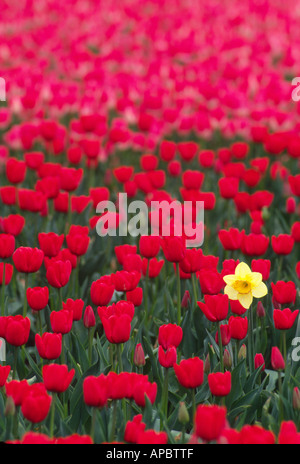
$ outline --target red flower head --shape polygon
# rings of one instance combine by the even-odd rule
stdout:
[[[0,366],[0,388],[2,388],[5,384],[9,375],[11,368],[8,364],[7,366]]]
[[[208,441],[214,441],[218,439],[225,428],[226,424],[226,415],[227,411],[225,407],[222,407],[214,405],[201,405],[197,407],[196,414],[194,419],[195,425],[194,427],[196,435],[203,440]]]
[[[7,234],[0,234],[0,257],[1,259],[5,259],[9,258],[13,255],[15,248],[15,238],[13,235]]]
[[[55,288],[61,288],[67,285],[69,281],[71,274],[72,270],[72,266],[70,261],[63,261],[57,260],[59,261],[51,261],[47,270],[46,275],[47,280],[50,285]]]
[[[7,286],[11,281],[13,275],[13,271],[14,269],[12,265],[8,263],[0,263],[0,285],[4,285],[3,284]],[[4,280],[4,274],[5,276],[5,283]]]
[[[224,320],[227,316],[229,307],[229,300],[227,295],[223,294],[219,294],[217,295],[205,295],[205,303],[199,302],[197,303],[199,307],[204,314],[210,322],[215,322]]]
[[[248,321],[247,317],[244,318],[236,316],[231,316],[229,319],[228,323],[230,328],[231,337],[234,339],[238,340],[242,340],[246,337],[248,330]]]
[[[38,383],[30,386],[27,390],[22,400],[21,409],[22,413],[26,419],[33,423],[39,423],[43,421],[47,416],[49,412],[51,404],[52,398],[47,392],[44,384]]]
[[[58,235],[52,232],[49,233],[40,233],[39,232],[38,237],[40,248],[44,253],[45,257],[53,257],[57,256],[61,248],[64,241],[64,235]]]
[[[33,288],[28,288],[26,294],[28,303],[31,308],[35,311],[39,311],[43,309],[47,306],[49,299],[49,291],[48,287],[37,287]]]
[[[228,371],[224,373],[218,372],[209,374],[208,377],[208,381],[210,390],[213,396],[226,396],[230,393],[231,389],[231,373]]]
[[[272,283],[271,284],[273,295],[273,299],[278,303],[282,305],[290,304],[294,304],[296,299],[297,293],[296,287],[295,283],[291,281],[287,282],[282,281],[278,281],[276,284]]]
[[[158,360],[161,365],[162,366],[166,368],[171,368],[177,361],[177,351],[175,346],[171,346],[165,351],[161,345],[160,344],[158,351]]]
[[[161,243],[160,242],[160,237],[158,236],[153,236],[149,235],[151,236],[141,236],[140,238],[139,245],[139,249],[140,253],[143,257],[148,259],[156,257],[160,250]]]
[[[44,384],[47,390],[51,392],[61,393],[67,390],[71,383],[73,379],[75,373],[75,369],[68,370],[68,366],[64,365],[56,364],[49,364],[44,366],[42,372]]]
[[[115,286],[111,283],[111,279],[110,278],[106,281],[105,282],[103,278],[93,282],[91,286],[91,299],[93,303],[94,304],[98,306],[104,306],[108,304],[110,302],[114,292],[115,288]]]
[[[73,320],[73,312],[69,310],[65,310],[63,309],[59,311],[52,311],[50,315],[50,319],[51,325],[53,332],[58,333],[65,334],[70,332],[72,328]]]
[[[293,325],[298,315],[299,311],[300,310],[296,310],[292,312],[289,308],[286,308],[282,310],[278,309],[274,309],[273,314],[274,324],[276,329],[283,330],[289,330]]]
[[[274,370],[284,370],[285,367],[285,363],[282,355],[280,351],[277,347],[272,347],[271,356],[271,364]]]
[[[86,377],[83,382],[83,392],[84,400],[85,404],[92,407],[101,408],[107,403],[108,397],[108,382],[107,377],[102,374],[99,377],[91,376]]]
[[[6,175],[9,182],[13,184],[18,184],[23,182],[25,178],[26,174],[26,165],[24,161],[20,161],[14,158],[9,158],[6,164]]]
[[[294,241],[293,237],[287,234],[282,234],[277,237],[276,236],[272,236],[272,247],[274,252],[279,255],[287,255],[291,253],[293,249],[294,245]]]
[[[204,376],[204,364],[202,360],[198,357],[194,357],[189,359],[183,360],[178,364],[174,364],[174,370],[178,381],[183,387],[188,388],[195,388],[202,385]]]
[[[34,273],[38,271],[41,267],[43,263],[44,255],[43,251],[37,248],[21,247],[14,252],[13,257],[14,264],[17,270],[18,271],[24,273]]]
[[[124,440],[129,443],[137,443],[137,440],[140,433],[144,432],[145,428],[146,428],[146,424],[142,422],[142,414],[141,414],[134,416],[134,417],[132,421],[128,421],[126,424],[124,435]]]
[[[70,298],[66,301],[68,302],[63,302],[63,309],[72,311],[73,315],[73,321],[77,321],[81,320],[82,316],[83,309],[84,305],[84,301],[81,299],[74,300]]]
[[[5,317],[5,330],[3,336],[8,343],[14,346],[20,346],[26,344],[28,340],[30,331],[30,319],[27,317],[23,318],[20,314],[15,316],[9,316]]]
[[[164,350],[167,350],[170,346],[174,346],[177,348],[181,342],[183,336],[183,332],[181,327],[175,324],[166,324],[159,327],[158,343],[161,345]]]
[[[52,333],[44,332],[41,337],[38,333],[35,336],[35,341],[36,347],[40,357],[44,359],[50,360],[54,360],[60,357],[62,349],[62,333]]]

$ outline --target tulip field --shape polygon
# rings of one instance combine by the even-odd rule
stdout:
[[[205,0],[125,0],[121,2],[90,0],[2,0],[0,25],[0,441],[9,444],[104,444],[131,450],[140,445],[195,446],[199,444],[300,444],[300,87],[299,0],[255,0]]]

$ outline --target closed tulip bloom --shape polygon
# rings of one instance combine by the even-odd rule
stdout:
[[[14,264],[18,272],[27,273],[34,273],[38,271],[41,267],[43,263],[44,255],[43,251],[37,248],[24,247],[20,247],[13,253],[13,258]]]
[[[142,432],[138,435],[137,444],[149,444],[166,445],[168,442],[168,436],[166,432],[158,432],[154,430],[147,430]]]
[[[148,398],[152,405],[153,404],[154,404],[157,394],[157,385],[154,381],[153,383],[146,380],[142,378],[138,378],[135,383],[134,388],[133,394],[133,398],[137,405],[141,407],[145,407],[146,403],[145,397],[149,397]]]
[[[224,325],[220,325],[221,338],[222,342],[222,346],[224,346],[228,345],[231,339],[231,337],[230,326],[227,324],[222,324]],[[219,341],[218,332],[216,332],[215,339],[215,340],[218,345]]]
[[[254,361],[255,369],[257,369],[262,366],[262,371],[266,370],[265,369],[265,361],[263,355],[260,353],[256,353],[255,356]]]
[[[26,380],[22,380],[20,381],[16,380],[12,380],[10,381],[5,383],[5,392],[7,397],[11,397],[13,399],[15,406],[20,406],[22,403],[24,397],[30,387],[28,381]]]
[[[81,256],[85,254],[86,254],[87,251],[89,246],[90,240],[90,238],[85,234],[69,234],[66,236],[67,246],[71,253],[77,256]]]
[[[277,237],[276,236],[272,236],[272,247],[274,252],[279,255],[287,255],[291,253],[293,249],[294,245],[294,241],[293,237],[287,234],[282,234]]]
[[[41,337],[38,333],[35,336],[35,341],[36,347],[40,357],[44,359],[50,360],[54,360],[60,357],[62,349],[62,333],[52,333],[44,332]]]
[[[98,306],[104,306],[108,304],[111,300],[115,290],[115,286],[111,283],[105,283],[100,279],[98,280],[93,282],[91,286],[91,292],[90,290],[91,297],[92,303]]]
[[[161,365],[162,366],[166,368],[171,368],[177,361],[177,351],[175,347],[176,346],[171,346],[165,351],[162,346],[159,346],[158,353],[158,360]]]
[[[84,314],[84,319],[83,317],[84,325],[87,329],[88,328],[94,327],[96,325],[96,321],[94,311],[93,309],[90,305],[86,307]]]
[[[137,443],[137,441],[139,434],[145,430],[146,426],[146,424],[142,422],[142,418],[143,418],[142,414],[137,414],[139,415],[134,416],[132,421],[128,421],[126,424],[124,435],[124,440],[129,443]]]
[[[108,397],[108,384],[107,377],[102,374],[99,377],[91,376],[86,377],[83,382],[83,395],[85,404],[92,407],[101,408],[107,403]]]
[[[137,246],[133,245],[123,244],[125,245],[120,245],[115,247],[114,250],[119,264],[123,266],[125,258],[130,254],[136,254],[137,252]]]
[[[226,425],[226,415],[227,411],[225,407],[221,407],[216,405],[201,405],[197,407],[194,422],[195,422],[194,429],[197,436],[203,440],[208,442],[217,440],[220,436]]]
[[[113,315],[107,318],[102,316],[102,322],[106,337],[110,343],[117,344],[124,343],[129,340],[130,336],[131,328],[131,318],[127,314],[123,314],[119,316],[117,315]]]
[[[24,181],[26,174],[26,165],[24,161],[21,161],[14,158],[9,158],[6,164],[6,175],[9,182],[13,184],[18,184]]]
[[[278,309],[274,309],[273,314],[274,324],[276,329],[283,330],[289,330],[293,325],[298,315],[299,311],[300,310],[296,310],[292,312],[289,308],[286,308],[282,310]]]
[[[144,258],[142,262],[142,272],[145,277],[147,274],[147,269],[148,271],[148,277],[151,279],[158,277],[164,265],[164,260],[157,260],[157,258],[153,258],[149,260],[145,258]]]
[[[140,255],[136,254],[131,254],[127,255],[126,259],[123,264],[123,270],[126,271],[131,272],[136,271],[139,273],[143,272],[142,271],[142,258]]]
[[[214,322],[219,322],[226,319],[228,313],[229,305],[229,300],[227,295],[219,294],[217,295],[205,295],[204,300],[205,298],[205,303],[197,302],[198,306],[209,321]]]
[[[143,301],[143,289],[140,287],[138,287],[133,290],[128,292],[126,292],[126,300],[133,303],[135,307],[137,307],[141,305]]]
[[[176,236],[170,236],[168,237],[163,237],[161,243],[162,249],[164,254],[167,261],[175,263],[182,261],[184,259],[186,252],[186,246],[184,237]]]
[[[275,444],[275,436],[273,432],[266,430],[262,427],[257,425],[244,425],[240,431],[239,437],[240,441],[240,444]]]
[[[25,218],[22,216],[18,214],[12,214],[7,217],[3,219],[3,227],[4,231],[6,234],[10,234],[16,237],[17,236],[21,233],[25,225]]]
[[[173,346],[178,347],[182,340],[183,334],[183,332],[181,327],[175,324],[166,324],[159,327],[158,341],[159,345],[161,345],[164,350],[166,350],[171,346]]]
[[[70,261],[53,261],[49,266],[46,273],[46,277],[48,282],[52,287],[57,288],[61,288],[67,285],[69,281],[71,274],[72,270],[72,266]]]
[[[27,317],[23,318],[20,314],[15,316],[8,316],[6,319],[6,325],[4,337],[7,342],[8,343],[14,346],[20,346],[26,344],[28,340],[30,331],[30,319]]]
[[[7,186],[5,187],[0,187],[0,195],[1,201],[5,204],[9,206],[17,204],[16,203],[16,194],[17,190],[15,186]]]
[[[252,260],[251,267],[252,271],[261,273],[262,275],[263,280],[268,280],[270,275],[271,265],[271,261],[269,260],[260,259],[256,260]]]
[[[228,324],[230,328],[231,338],[238,340],[242,340],[246,337],[248,330],[248,321],[247,317],[245,317],[231,316],[228,321]]]
[[[224,287],[224,283],[222,275],[216,270],[214,269],[202,269],[196,274],[199,280],[200,285],[202,293],[205,295],[218,295]]]
[[[30,386],[26,392],[22,401],[21,408],[22,413],[26,419],[33,423],[39,423],[46,419],[50,409],[52,398],[47,392],[44,384],[38,383]]]
[[[285,363],[282,355],[280,351],[277,347],[272,347],[271,354],[271,364],[274,370],[283,370],[285,367]]]
[[[293,238],[295,242],[299,243],[300,241],[300,222],[295,222],[292,227],[291,230],[291,235]]]
[[[57,256],[61,248],[64,241],[64,235],[58,235],[52,232],[48,233],[40,233],[39,232],[38,237],[40,248],[44,253],[45,256],[49,257],[53,257]]]
[[[66,301],[68,302],[63,302],[63,308],[61,309],[64,309],[72,311],[73,315],[73,321],[77,321],[81,320],[83,311],[84,303],[85,302],[81,299],[78,299],[74,300],[70,298]]]
[[[239,187],[239,179],[237,178],[229,177],[225,177],[220,179],[219,178],[218,184],[221,197],[225,199],[233,199],[237,195]]]
[[[274,298],[276,302],[282,305],[290,304],[294,304],[296,299],[297,293],[296,287],[295,283],[291,281],[287,282],[282,281],[278,281],[276,284],[272,283],[271,284],[273,294],[273,298]]]
[[[52,311],[50,315],[51,329],[52,327],[53,332],[58,333],[65,334],[70,332],[72,328],[73,320],[73,315],[72,311],[66,310],[62,310],[58,311]]]
[[[9,375],[11,368],[8,364],[7,366],[0,366],[0,388],[2,388],[5,384]]]
[[[1,259],[5,259],[9,258],[13,255],[15,248],[15,238],[13,235],[7,234],[0,234],[0,257]]]
[[[253,234],[253,233],[248,235],[244,235],[243,238],[241,245],[241,250],[243,254],[250,256],[261,256],[265,254],[266,253],[269,246],[269,237],[267,237],[263,234]]]
[[[68,192],[75,191],[78,187],[82,179],[83,175],[83,169],[69,168],[65,167],[60,170],[60,175],[61,189],[66,191]]]
[[[218,372],[209,374],[208,377],[208,381],[210,390],[213,396],[226,396],[230,393],[231,389],[231,374],[228,370],[224,373]]]
[[[12,265],[8,263],[0,263],[0,285],[4,285],[3,284],[7,286],[11,281],[13,274],[14,269]],[[4,274],[5,276],[5,283],[4,280]]]
[[[285,421],[281,423],[280,429],[278,437],[278,444],[292,445],[299,444],[300,444],[300,433],[298,433],[296,424],[292,421]]]
[[[69,387],[73,379],[75,373],[75,369],[68,370],[68,365],[52,364],[47,365],[43,366],[42,372],[44,384],[47,390],[51,392],[60,393],[66,391]]]
[[[49,299],[49,291],[48,287],[35,287],[33,288],[28,288],[26,293],[28,304],[34,311],[39,311],[43,309],[47,306]]]
[[[186,251],[185,257],[179,264],[181,270],[186,273],[196,273],[196,272],[200,271],[201,267],[203,263],[203,253],[201,249],[189,248]]]
[[[140,343],[136,345],[134,353],[134,363],[137,367],[141,367],[145,365],[145,356],[143,348],[141,344],[142,343]]]
[[[158,236],[153,236],[149,235],[151,236],[142,236],[140,237],[139,246],[140,255],[147,259],[156,257],[160,250],[161,243],[160,241],[160,237]]]
[[[198,357],[194,357],[189,359],[183,360],[178,364],[174,364],[174,370],[178,381],[183,387],[188,388],[196,388],[201,385],[202,385],[204,376],[204,364],[202,360]]]
[[[229,250],[231,251],[240,249],[244,232],[243,230],[242,233],[239,229],[235,228],[231,228],[228,230],[221,229],[218,234],[219,239],[222,245],[225,250]]]
[[[112,284],[115,286],[116,291],[125,292],[130,291],[136,288],[139,282],[142,274],[136,271],[129,272],[125,271],[117,271],[116,273],[111,275]]]

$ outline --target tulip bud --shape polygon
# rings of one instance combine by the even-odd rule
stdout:
[[[274,370],[278,370],[276,371],[283,370],[285,367],[285,362],[282,355],[280,351],[277,347],[272,347],[271,356],[271,364]]]
[[[243,344],[240,349],[238,355],[238,361],[241,361],[242,359],[246,359],[247,353],[247,349],[245,344]]]
[[[181,306],[183,308],[187,308],[191,300],[189,291],[187,290],[186,290],[182,299]]]
[[[189,422],[189,415],[188,411],[184,402],[180,402],[179,410],[178,415],[178,419],[181,424],[185,424]]]
[[[96,321],[94,312],[92,307],[91,306],[87,306],[84,313],[84,317],[83,322],[84,320],[84,325],[86,328],[90,328],[95,326],[96,325]]]
[[[6,418],[8,416],[13,416],[15,414],[16,410],[15,404],[13,398],[10,396],[8,396],[6,402],[4,414]]]
[[[204,371],[205,373],[209,373],[210,371],[210,367],[211,367],[210,363],[210,359],[209,355],[207,355],[204,363]]]
[[[145,357],[143,348],[141,344],[140,343],[136,345],[136,346],[134,354],[134,363],[137,367],[141,367],[145,365]]]
[[[259,301],[257,307],[257,317],[261,318],[265,317],[265,309],[262,303],[260,302],[262,301]]]
[[[232,365],[232,359],[230,354],[228,350],[226,349],[225,348],[223,359],[224,363],[224,367],[228,369],[231,369]]]
[[[293,395],[292,400],[293,408],[296,410],[300,410],[300,391],[298,387],[294,387],[293,391]]]

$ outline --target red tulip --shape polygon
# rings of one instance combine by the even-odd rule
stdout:
[[[10,234],[16,237],[17,236],[21,233],[25,225],[25,221],[24,217],[18,214],[12,214],[7,217],[3,219],[3,227],[4,231],[6,234]]]
[[[6,382],[5,387],[6,396],[12,398],[14,402],[15,406],[20,406],[22,403],[24,397],[30,387],[28,381],[26,380],[22,380],[20,381],[16,380],[12,380],[8,382]]]
[[[147,259],[156,257],[160,250],[160,245],[161,245],[159,236],[153,236],[149,235],[151,236],[142,236],[140,237],[139,246],[139,250],[141,255]]]
[[[296,310],[292,312],[289,308],[286,308],[282,310],[278,309],[274,309],[273,312],[273,316],[275,328],[281,330],[289,330],[293,325],[298,315],[299,311],[300,310]]]
[[[13,260],[17,271],[24,273],[34,273],[38,271],[41,267],[43,263],[44,255],[43,251],[37,248],[21,247],[14,252],[13,256]]]
[[[282,234],[277,237],[273,236],[272,237],[272,247],[274,252],[279,255],[287,255],[291,253],[293,249],[294,245],[294,240],[290,235],[286,234]]]
[[[217,440],[220,436],[226,425],[226,415],[227,411],[225,407],[222,407],[214,405],[201,405],[197,407],[197,408],[194,420],[195,422],[194,428],[197,436],[203,440],[208,441],[213,441]]]
[[[8,343],[14,346],[20,346],[26,344],[28,340],[30,331],[30,319],[27,317],[23,318],[20,314],[15,316],[7,316],[5,319],[5,331],[3,336]]]
[[[50,409],[52,399],[50,395],[48,395],[45,387],[43,383],[38,383],[30,386],[27,390],[22,400],[21,409],[22,413],[26,419],[33,423],[39,423],[46,419]]]
[[[285,366],[285,362],[282,355],[280,351],[277,347],[272,347],[271,354],[271,364],[274,370],[284,370]]]
[[[8,364],[7,366],[0,366],[0,388],[4,386],[6,382],[10,372],[11,368]]]
[[[294,304],[296,299],[297,293],[296,287],[294,282],[291,281],[287,282],[282,281],[278,281],[276,284],[272,283],[271,284],[273,295],[273,297],[277,303],[282,304],[280,305]]]
[[[173,346],[168,347],[166,352],[160,344],[158,351],[158,360],[160,364],[160,365],[166,368],[171,368],[177,361],[177,353],[176,348],[177,347]]]
[[[158,342],[162,347],[165,350],[172,346],[178,347],[182,340],[183,334],[182,328],[179,326],[175,324],[166,324],[159,327]]]
[[[7,286],[11,281],[13,275],[13,271],[14,269],[12,265],[8,263],[0,263],[0,285],[4,285],[3,284]],[[5,276],[5,282],[3,282],[4,280],[4,274]]]
[[[240,444],[275,444],[275,438],[274,433],[268,430],[263,429],[263,427],[256,425],[244,425],[240,431],[239,437],[240,439]]]
[[[102,374],[99,377],[91,376],[86,377],[83,382],[83,391],[84,401],[86,405],[93,407],[100,408],[104,406],[107,402],[108,398],[108,386],[107,377]]]
[[[58,235],[52,232],[48,233],[40,233],[39,232],[38,237],[40,248],[44,253],[45,256],[49,257],[53,257],[57,256],[61,248],[64,241],[64,235]]]
[[[248,321],[247,317],[244,318],[236,316],[231,316],[229,319],[228,323],[230,328],[231,337],[234,339],[238,340],[242,340],[246,337],[248,330]]]
[[[204,364],[202,360],[198,357],[194,357],[189,359],[183,360],[178,364],[174,364],[174,370],[178,381],[183,387],[188,388],[195,388],[202,385],[204,376]]]
[[[52,327],[53,332],[58,333],[65,334],[70,332],[72,328],[73,320],[73,312],[69,310],[63,310],[63,309],[59,311],[52,311],[50,315],[51,329]]]
[[[44,359],[50,360],[54,360],[60,357],[62,349],[62,333],[52,333],[44,332],[41,337],[38,333],[35,336],[35,341],[36,347],[40,357]]]
[[[223,321],[227,317],[229,306],[229,300],[227,295],[223,294],[216,295],[205,295],[205,303],[199,302],[197,303],[199,307],[208,320],[212,322]]]
[[[218,372],[209,374],[208,377],[208,381],[210,390],[212,395],[217,396],[226,396],[230,393],[231,389],[231,374],[228,370],[224,373]]]
[[[263,355],[260,353],[256,353],[258,354],[255,354],[254,362],[255,368],[256,369],[260,368],[262,365],[262,371],[266,370],[265,369],[265,361]]]
[[[128,421],[126,424],[124,435],[124,440],[129,443],[137,443],[137,440],[140,433],[144,432],[145,428],[146,428],[146,424],[142,422],[142,414],[141,414],[134,416],[132,421]]]
[[[43,309],[47,306],[49,298],[49,291],[48,287],[36,287],[34,288],[28,288],[26,293],[28,304],[34,311],[39,311]]]
[[[55,261],[50,264],[47,270],[46,275],[47,280],[50,285],[55,288],[61,288],[67,285],[71,276],[72,268],[71,262],[69,261],[64,262],[59,260],[60,261]]]
[[[70,298],[66,301],[68,302],[63,302],[63,309],[66,310],[72,311],[73,315],[73,321],[77,321],[81,320],[82,316],[83,309],[84,305],[84,301],[81,299],[74,300]]]
[[[68,366],[64,365],[56,364],[50,364],[43,366],[42,372],[44,384],[47,390],[51,392],[60,393],[65,392],[69,387],[73,379],[75,373],[75,369],[68,370]]]
[[[115,287],[112,283],[108,283],[102,282],[104,281],[100,279],[98,280],[93,282],[91,286],[91,299],[93,303],[94,304],[98,306],[104,306],[108,304],[111,300],[114,293]]]
[[[9,258],[13,255],[15,248],[15,238],[13,235],[7,234],[0,234],[0,257],[1,259],[5,259]]]
[[[24,181],[26,174],[26,165],[24,161],[20,161],[14,158],[9,158],[6,164],[6,175],[9,182],[13,184],[18,184]]]

